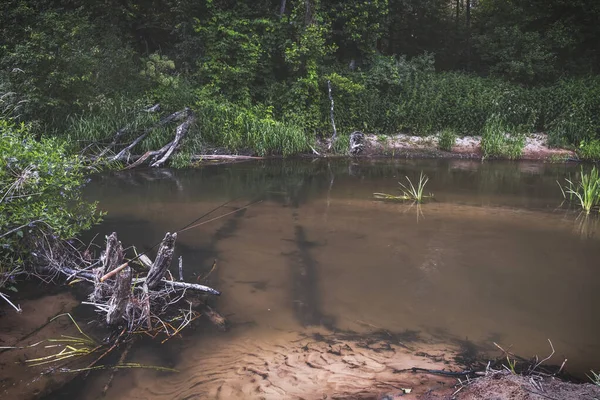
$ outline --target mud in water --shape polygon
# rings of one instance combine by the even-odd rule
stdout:
[[[243,212],[178,235],[175,258],[182,254],[186,281],[207,275],[215,258],[219,260],[209,283],[224,293],[214,304],[229,320],[233,329],[225,334],[203,324],[167,344],[142,346],[131,353],[131,361],[177,368],[179,375],[140,370],[120,372],[108,394],[111,399],[276,398],[377,398],[409,385],[422,394],[430,390],[441,391],[456,380],[396,372],[412,366],[437,369],[458,367],[476,353],[495,355],[494,341],[525,357],[549,354],[548,337],[557,351],[551,362],[559,364],[568,357],[568,371],[583,378],[590,369],[600,369],[599,321],[594,317],[600,296],[597,262],[600,257],[598,221],[577,219],[577,213],[561,206],[562,196],[555,182],[576,174],[579,166],[527,163],[485,163],[456,160],[428,160],[384,162],[317,162],[283,161],[212,167],[187,171],[163,170],[102,175],[96,178],[88,193],[110,215],[96,233],[104,235],[116,230],[124,243],[137,243],[140,251],[221,203],[237,197],[222,213],[259,199],[264,200]],[[394,193],[405,174],[416,180],[421,170],[431,178],[426,190],[434,193],[434,200],[419,207],[371,200],[373,192]],[[108,378],[100,372],[58,394],[56,398],[95,398]]]

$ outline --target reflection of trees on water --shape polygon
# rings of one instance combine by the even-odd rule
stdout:
[[[88,188],[87,195],[91,198],[106,198],[108,193],[125,202],[129,199],[145,202],[227,200],[238,197],[249,199],[258,197],[280,204],[297,207],[315,198],[356,197],[369,198],[368,192],[358,192],[357,183],[392,187],[405,176],[416,180],[422,170],[430,179],[426,190],[434,193],[437,199],[448,197],[462,201],[483,201],[501,203],[503,197],[522,206],[528,206],[537,200],[556,197],[558,202],[560,195],[555,182],[576,172],[576,167],[565,164],[543,164],[539,163],[462,160],[318,159],[283,159],[204,167],[184,170],[158,169],[124,171],[96,175],[94,179],[97,184]]]

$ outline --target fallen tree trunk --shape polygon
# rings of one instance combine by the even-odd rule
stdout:
[[[161,127],[171,122],[180,120],[184,118],[189,115],[190,109],[186,107],[185,109],[174,113],[162,119],[155,125],[147,129],[130,144],[123,149],[116,155],[110,161],[118,161],[126,159],[129,152],[149,134],[153,130],[159,127]]]
[[[213,295],[220,296],[221,292],[210,287],[203,285],[191,283],[174,281],[168,280],[163,278],[158,287],[159,291],[163,286],[169,286],[178,289],[189,289]],[[94,272],[90,271],[73,269],[73,268],[64,267],[57,271],[68,277],[88,280],[93,282],[95,278]],[[144,282],[146,278],[132,279],[133,284]]]
[[[190,115],[185,122],[178,126],[174,140],[172,141],[162,157],[159,160],[155,161],[151,164],[151,167],[159,167],[163,165],[167,161],[171,155],[179,145],[181,140],[187,133],[190,127],[193,123],[194,119],[193,115]]]
[[[260,157],[240,155],[196,155],[191,157],[192,161],[207,160],[217,160],[221,159],[230,160],[260,160],[264,159],[264,157]]]

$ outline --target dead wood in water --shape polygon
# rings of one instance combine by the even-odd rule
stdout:
[[[71,279],[75,279],[74,283],[86,283],[92,285],[92,291],[86,304],[94,306],[97,312],[102,315],[108,326],[125,326],[125,333],[149,333],[152,337],[162,332],[169,337],[176,334],[193,320],[199,316],[201,312],[190,309],[191,302],[185,298],[194,292],[206,295],[220,295],[219,291],[204,285],[173,280],[169,270],[172,260],[177,234],[167,233],[160,245],[157,254],[146,275],[133,277],[133,272],[130,266],[132,260],[124,262],[123,248],[115,232],[107,237],[106,247],[101,258],[94,264],[102,264],[97,268],[92,270],[88,268],[81,269],[55,264],[46,268],[46,272],[53,274],[59,273]],[[218,325],[225,324],[216,322],[220,316],[215,312],[209,318]],[[174,328],[173,321],[181,321],[179,328]],[[142,253],[133,259],[149,258]],[[197,295],[193,299],[197,304]],[[171,279],[165,278],[166,275],[171,276]]]
[[[171,263],[175,242],[177,237],[176,233],[171,234],[167,233],[159,248],[157,256],[148,273],[145,283],[149,289],[153,290],[157,287],[165,275],[166,272]]]
[[[112,294],[110,299],[108,302],[108,308],[106,321],[108,325],[114,325],[120,322],[125,313],[130,300],[132,276],[131,269],[127,267],[117,275],[115,280]]]
[[[123,258],[123,249],[121,243],[117,239],[116,233],[113,233],[107,237],[107,242],[106,249],[104,253],[103,264],[102,270],[103,274],[107,274],[122,264]]]

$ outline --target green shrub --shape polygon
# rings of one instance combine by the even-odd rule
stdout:
[[[86,182],[86,170],[78,157],[67,154],[65,146],[55,139],[36,140],[24,124],[16,125],[6,120],[0,120],[0,247],[2,251],[0,258],[0,287],[4,283],[12,270],[26,267],[36,249],[36,244],[45,237],[51,236],[56,239],[70,239],[99,221],[99,216],[96,212],[96,204],[83,201],[81,189]]]
[[[525,143],[525,136],[521,134],[509,135],[506,123],[496,116],[492,116],[486,123],[483,130],[481,144],[484,158],[499,158],[518,159],[522,154]]]
[[[445,151],[452,151],[452,149],[455,144],[457,136],[456,135],[453,130],[449,129],[443,129],[439,136],[438,144],[438,148]]]
[[[587,160],[594,161],[600,161],[600,139],[593,139],[595,140],[582,141],[579,147],[577,152],[580,158]]]

